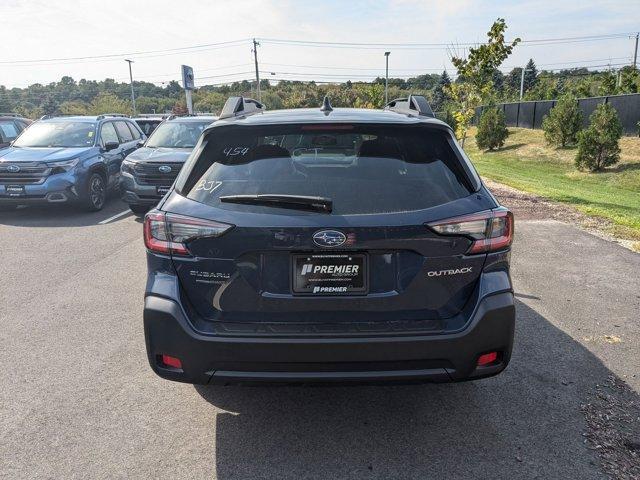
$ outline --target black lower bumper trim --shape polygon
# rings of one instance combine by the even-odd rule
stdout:
[[[413,381],[461,381],[495,375],[504,369],[509,362],[514,334],[515,312],[512,292],[507,292],[487,297],[480,301],[468,326],[461,332],[430,335],[395,335],[370,337],[365,336],[320,338],[240,337],[205,335],[194,331],[177,302],[149,295],[145,300],[144,325],[148,356],[152,368],[160,376],[171,380],[200,384],[212,383],[343,382]],[[482,353],[500,351],[501,363],[487,367],[476,368],[477,359]],[[156,360],[162,353],[181,359],[182,370],[163,368]]]

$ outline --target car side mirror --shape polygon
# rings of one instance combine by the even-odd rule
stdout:
[[[136,146],[139,148],[144,146],[145,142],[145,140],[141,140],[137,142]]]
[[[118,148],[119,147],[119,143],[117,142],[112,142],[114,141],[110,142],[106,142],[104,145],[104,151],[108,151],[107,152]]]

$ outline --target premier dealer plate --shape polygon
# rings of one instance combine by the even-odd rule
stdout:
[[[363,254],[352,254],[333,253],[329,254],[310,254],[293,255],[293,292],[297,294],[320,295],[342,295],[365,294],[368,288],[367,256]]]
[[[25,189],[23,185],[7,185],[5,188],[6,194],[9,196],[15,197],[24,196],[25,194]]]

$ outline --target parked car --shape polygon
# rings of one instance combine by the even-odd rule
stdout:
[[[124,201],[128,203],[131,209],[135,214],[142,215],[158,202],[168,191],[205,127],[215,121],[217,117],[209,116],[181,116],[171,117],[162,123],[152,134],[141,149],[128,156],[122,164],[121,189]]]
[[[6,113],[0,113],[0,149],[8,147],[13,140],[31,123],[31,120],[26,118],[21,117],[16,114]]]
[[[133,119],[138,125],[144,134],[149,137],[157,127],[159,125],[169,116],[167,115],[143,115],[133,118]]]
[[[44,118],[30,125],[15,139],[10,147],[0,151],[0,204],[6,208],[23,204],[76,202],[92,212],[103,208],[110,188],[117,186],[121,163],[125,156],[135,150],[146,138],[132,119],[111,115],[95,116],[77,116]]]
[[[435,119],[424,96],[392,100],[385,110],[333,109],[326,98],[322,108],[265,112],[257,101],[236,97],[228,100],[218,121],[207,128],[168,195],[143,220],[148,267],[144,312],[146,344],[150,366],[161,378],[194,383],[279,382],[461,381],[489,377],[502,371],[510,361],[514,331],[514,299],[509,267],[514,218],[487,190],[447,124]]]

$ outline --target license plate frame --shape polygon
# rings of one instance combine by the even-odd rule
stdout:
[[[293,295],[304,296],[343,296],[366,295],[369,290],[369,258],[366,253],[354,252],[315,252],[311,253],[296,253],[291,255],[291,291]],[[335,267],[319,271],[316,266]],[[354,272],[354,266],[359,268]]]
[[[10,197],[22,197],[26,195],[26,191],[24,185],[5,185],[5,194]]]

